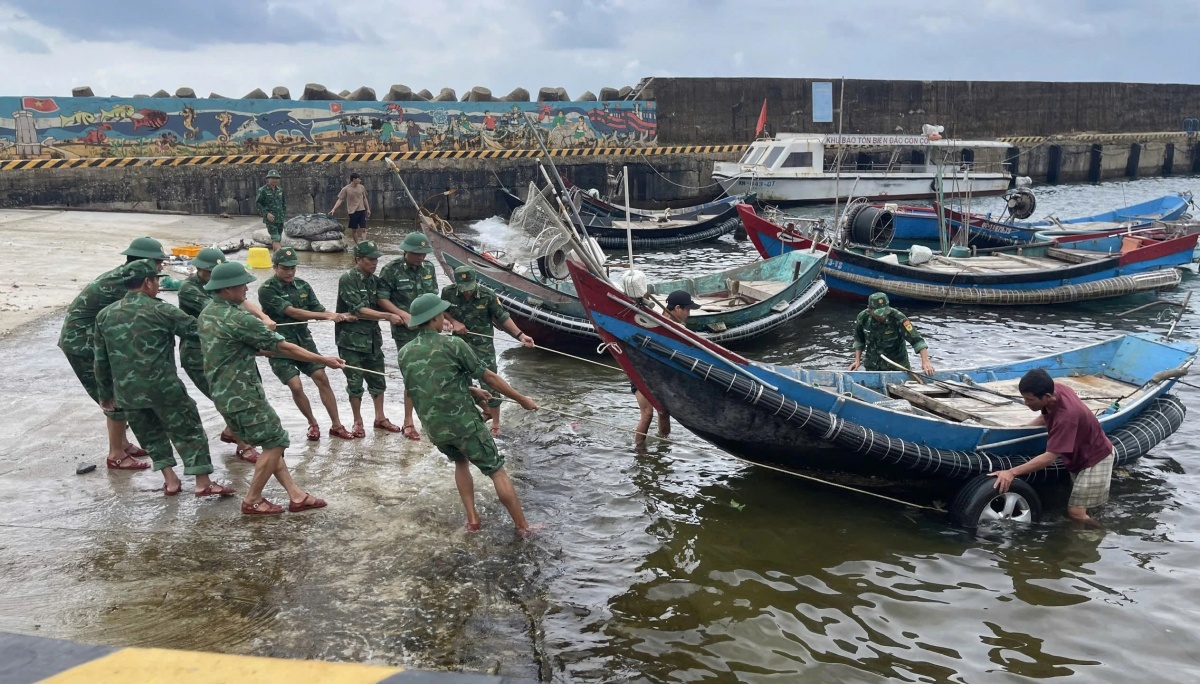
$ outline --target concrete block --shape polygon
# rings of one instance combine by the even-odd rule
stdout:
[[[467,102],[493,102],[497,101],[490,89],[479,86],[475,86],[464,94],[462,101]]]
[[[324,101],[337,100],[338,96],[331,92],[323,85],[314,83],[310,83],[305,85],[302,95],[300,99],[306,101]]]
[[[432,101],[445,102],[454,102],[458,100],[455,90],[451,88],[442,88],[438,95]]]
[[[383,98],[383,101],[413,101],[419,99],[407,85],[399,84],[393,84],[389,89],[387,93]]]
[[[72,88],[72,97],[94,97],[94,94],[92,90],[89,86],[78,87]]]
[[[597,96],[590,91],[586,91],[578,97],[578,101],[597,101]]]
[[[136,99],[141,98],[148,98],[151,96],[148,94],[143,94],[139,93],[132,96],[132,97]]]
[[[348,99],[352,101],[377,101],[376,92],[371,87],[363,86],[350,93]]]
[[[561,88],[549,87],[543,87],[539,89],[536,101],[541,102],[554,102],[563,101],[559,99]]]
[[[632,93],[633,89],[631,86],[625,86],[620,88],[618,92],[618,99],[624,99]]]
[[[348,90],[342,90],[337,94],[339,99],[344,99],[342,100],[348,99],[352,92]]]
[[[218,94],[214,92],[210,92],[208,99],[231,99],[219,94]]]
[[[167,98],[171,97],[170,93],[164,90],[160,89],[161,90],[155,92],[152,96],[154,98]]]
[[[196,94],[193,88],[186,87],[182,87],[177,89],[175,93],[175,97],[180,98],[196,98]]]
[[[272,89],[270,99],[290,100],[291,98],[290,92],[288,88],[284,86],[277,86]]]
[[[528,90],[519,87],[516,88],[503,98],[503,101],[512,102],[530,102],[530,94]]]
[[[268,99],[268,95],[261,89],[257,88],[246,95],[244,95],[242,99]]]
[[[613,101],[619,99],[619,93],[618,89],[609,87],[602,87],[599,92],[599,101]]]
[[[567,91],[564,87],[559,87],[555,89],[557,101],[562,102],[570,102],[571,98]]]
[[[433,101],[434,98],[431,92],[427,89],[423,89],[416,94],[418,99],[422,101]]]

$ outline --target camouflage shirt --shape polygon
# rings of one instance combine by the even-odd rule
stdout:
[[[197,319],[203,310],[216,296],[204,289],[204,285],[195,273],[184,280],[178,291],[179,308],[185,313]],[[185,337],[180,339],[179,350],[181,368],[203,371],[203,358],[198,337],[194,338]]]
[[[493,340],[494,328],[501,326],[510,318],[510,314],[503,307],[493,291],[480,284],[469,299],[461,293],[456,285],[452,284],[442,289],[440,297],[451,305],[447,312],[456,320],[462,323],[468,331],[476,334],[464,338],[480,358],[486,361],[485,355],[489,357],[494,355]],[[486,339],[477,335],[487,335]]]
[[[853,349],[863,351],[863,369],[873,371],[891,371],[897,369],[880,358],[881,354],[906,367],[910,366],[906,344],[911,344],[915,353],[927,348],[926,342],[904,314],[890,307],[883,321],[877,321],[871,314],[870,310],[861,311],[856,320]]]
[[[83,289],[69,305],[58,342],[58,347],[68,354],[85,355],[92,355],[94,329],[96,318],[102,309],[124,298],[128,290],[124,286],[125,264],[99,276]]]
[[[413,300],[422,294],[437,293],[437,284],[436,271],[433,264],[427,260],[417,267],[411,267],[402,256],[390,262],[383,267],[379,275],[380,282],[378,293],[379,299],[389,300],[400,309],[407,312]],[[392,326],[392,335],[399,348],[415,337],[417,332],[408,330],[404,325]]]
[[[255,202],[257,210],[264,223],[280,224],[284,222],[286,214],[286,205],[282,185],[274,189],[268,184],[260,187],[257,191]],[[271,221],[266,220],[268,212],[274,214],[275,220]]]
[[[210,385],[214,404],[223,415],[258,407],[267,402],[256,362],[257,351],[276,351],[283,337],[269,330],[261,320],[247,311],[242,306],[217,297],[203,311],[198,320],[199,333],[205,368],[205,375]]]
[[[432,443],[444,443],[478,429],[483,420],[468,390],[471,380],[481,378],[488,368],[462,339],[440,335],[431,329],[424,328],[417,332],[415,338],[401,349],[398,355],[398,363],[405,380],[405,388]]]
[[[336,313],[351,313],[357,315],[363,307],[375,309],[377,305],[379,286],[379,278],[373,274],[365,275],[356,267],[341,276],[339,280]],[[372,352],[382,348],[382,338],[379,321],[360,318],[357,322],[335,322],[335,341],[337,345],[353,351]]]
[[[285,314],[286,308],[291,307],[312,312],[325,312],[326,310],[319,301],[310,285],[304,280],[296,278],[290,283],[285,283],[273,275],[261,285],[258,291],[258,297],[262,309],[275,323],[289,323],[299,321]],[[286,341],[308,348],[315,348],[315,344],[307,324],[286,326],[278,331]]]
[[[121,409],[141,409],[186,403],[188,395],[178,375],[175,360],[175,337],[195,340],[197,336],[197,321],[175,306],[142,293],[129,291],[123,299],[105,308],[96,318],[95,335],[95,370],[100,401],[114,400]]]

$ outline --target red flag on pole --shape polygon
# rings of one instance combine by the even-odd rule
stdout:
[[[767,101],[765,98],[761,110],[757,123],[755,134],[756,139],[766,128],[767,108]]]

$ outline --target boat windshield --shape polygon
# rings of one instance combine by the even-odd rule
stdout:
[[[751,147],[743,158],[740,163],[746,165],[754,165],[767,149],[766,147],[759,147],[751,146]]]
[[[770,148],[770,151],[762,165],[768,168],[771,168],[785,149],[785,145],[777,145]]]

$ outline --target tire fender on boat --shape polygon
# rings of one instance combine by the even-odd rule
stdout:
[[[960,489],[949,507],[949,514],[954,525],[968,529],[976,529],[980,523],[991,521],[1028,525],[1040,522],[1042,515],[1042,507],[1040,499],[1032,486],[1020,478],[1014,479],[1007,493],[1001,495],[994,487],[996,479],[985,474],[971,479]]]

